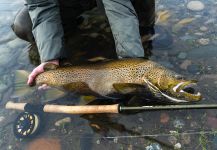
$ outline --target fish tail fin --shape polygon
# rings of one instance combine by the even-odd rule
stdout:
[[[33,93],[35,89],[35,87],[31,87],[28,85],[27,84],[28,75],[30,74],[30,73],[24,70],[16,70],[15,73],[15,83],[14,92],[12,96],[13,98],[25,96]]]

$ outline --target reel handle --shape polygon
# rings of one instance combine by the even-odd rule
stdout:
[[[75,114],[88,114],[105,113],[119,113],[119,108],[120,108],[119,104],[107,105],[94,105],[76,106],[71,106],[59,105],[55,105],[54,105],[47,104],[42,107],[43,112],[56,113]],[[37,107],[37,105],[32,105],[27,103],[15,103],[10,101],[6,104],[5,108],[7,109],[24,110],[26,111],[27,105],[29,110],[31,107],[35,109]],[[38,108],[39,107],[41,107],[41,105],[38,105]]]

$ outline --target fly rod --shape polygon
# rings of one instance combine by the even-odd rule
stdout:
[[[6,109],[12,109],[25,111],[30,112],[41,112],[56,113],[75,114],[87,114],[106,113],[121,113],[124,111],[137,111],[139,110],[144,111],[148,111],[167,110],[171,110],[190,109],[215,109],[217,108],[217,104],[194,104],[188,105],[190,104],[184,105],[167,105],[147,106],[134,106],[136,107],[128,106],[121,106],[120,104],[104,105],[91,105],[77,106],[57,105],[49,104],[41,105],[37,105],[26,103],[16,103],[9,101],[6,105]]]
[[[40,105],[33,104],[27,103],[15,103],[10,101],[6,104],[5,108],[8,109],[12,109],[24,111],[25,112],[20,113],[14,122],[13,126],[13,130],[14,134],[17,138],[27,138],[32,137],[38,134],[41,128],[42,124],[47,121],[41,121],[43,120],[42,113],[46,112],[51,113],[77,114],[84,114],[115,113],[120,113],[132,111],[147,111],[168,110],[190,109],[215,109],[217,108],[217,104],[204,104],[182,105],[169,105],[147,106],[139,106],[135,107],[127,106],[121,106],[120,104],[104,105],[93,105],[77,106],[55,105],[50,104]]]

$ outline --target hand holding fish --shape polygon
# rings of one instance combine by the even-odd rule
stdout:
[[[50,63],[51,64],[59,65],[59,60],[54,60],[45,62],[42,63],[33,70],[28,77],[28,79],[27,84],[31,86],[31,84],[32,86],[34,81],[36,77],[36,76],[44,72],[45,71],[44,68],[45,65]],[[45,84],[43,84],[43,85],[38,88],[40,89],[44,89],[45,88],[46,90],[46,87],[49,87]]]

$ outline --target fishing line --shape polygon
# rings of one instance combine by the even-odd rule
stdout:
[[[137,138],[152,137],[161,137],[165,136],[165,137],[169,136],[180,135],[192,135],[207,134],[217,134],[217,131],[198,131],[194,132],[190,132],[174,133],[170,133],[166,134],[168,133],[160,134],[150,134],[134,135],[129,135],[113,136],[105,136],[99,137],[101,136],[96,136],[96,138],[101,139],[113,139],[117,138],[121,139],[128,138]],[[70,138],[94,138],[90,136],[86,137],[79,137],[83,134],[73,134],[73,137]]]

